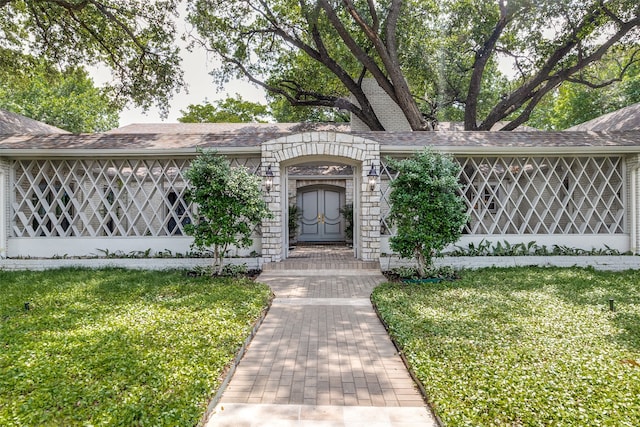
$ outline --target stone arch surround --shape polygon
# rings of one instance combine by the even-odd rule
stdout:
[[[307,132],[287,136],[265,142],[261,146],[263,177],[269,167],[273,173],[273,187],[270,192],[265,194],[265,199],[273,217],[262,222],[262,256],[265,262],[277,262],[287,257],[288,246],[286,229],[288,204],[286,166],[317,160],[336,161],[352,165],[354,169],[354,209],[356,213],[354,220],[354,249],[356,257],[365,261],[378,261],[380,254],[380,196],[378,186],[372,192],[368,186],[368,174],[372,163],[380,172],[380,148],[377,142],[353,135],[333,132]]]

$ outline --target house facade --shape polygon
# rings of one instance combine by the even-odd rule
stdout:
[[[427,147],[451,154],[461,165],[460,181],[470,217],[458,246],[485,240],[585,248],[607,248],[636,251],[640,244],[639,201],[640,130],[548,132],[470,132],[454,131],[418,132],[373,132],[336,125],[312,124],[180,124],[129,126],[104,134],[81,135],[61,134],[0,134],[0,257],[58,257],[144,253],[189,254],[192,239],[184,234],[184,226],[197,218],[197,208],[185,201],[185,172],[198,149],[211,149],[227,156],[234,167],[245,167],[264,178],[269,170],[271,185],[262,192],[274,216],[256,229],[252,248],[231,250],[230,256],[260,256],[264,262],[276,262],[288,258],[291,241],[335,243],[350,240],[357,259],[373,261],[390,252],[389,241],[394,226],[388,222],[390,184],[397,175],[388,165],[388,158],[404,158]],[[295,235],[289,232],[290,205],[296,205],[301,215]],[[353,207],[353,235],[346,235],[345,207]]]

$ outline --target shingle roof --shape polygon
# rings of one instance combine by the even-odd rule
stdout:
[[[640,131],[620,132],[543,132],[539,131],[531,132],[418,132],[396,133],[381,132],[374,136],[366,136],[379,142],[381,146],[404,146],[427,145],[455,147],[484,147],[507,148],[519,147],[524,148],[583,147],[636,146],[640,149]]]
[[[118,134],[100,133],[102,134],[46,135],[0,135],[0,149],[38,149],[49,150],[56,149],[60,150],[69,149],[98,150],[157,150],[186,149],[200,147],[204,148],[227,147],[246,147],[259,146],[261,142],[280,137],[284,134],[275,133],[235,134],[230,133],[224,134],[154,134],[150,133],[144,134]]]
[[[120,150],[124,155],[128,151],[152,151],[191,150],[197,148],[255,148],[257,152],[261,143],[295,133],[290,131],[275,132],[178,134],[162,133],[121,134],[115,133],[92,134],[26,135],[0,135],[0,152],[9,153],[13,150]],[[350,134],[379,142],[383,151],[388,147],[414,147],[429,146],[471,148],[477,149],[486,148],[500,149],[523,148],[536,149],[540,148],[621,147],[637,147],[640,153],[640,130],[634,131],[599,132],[409,132],[355,132]]]
[[[604,115],[578,125],[568,128],[567,131],[612,131],[635,130],[640,130],[640,103],[637,103],[621,109]]]
[[[109,134],[134,134],[145,133],[154,134],[167,133],[171,134],[226,133],[294,133],[312,131],[323,131],[350,132],[351,128],[350,123],[154,123],[141,123],[139,124],[132,124],[108,131]],[[438,132],[464,131],[464,122],[439,122],[438,127]],[[537,129],[527,126],[520,126],[515,131],[538,131]],[[507,123],[500,122],[495,124],[492,131],[497,131]]]
[[[32,119],[0,108],[0,134],[68,134],[69,132]]]
[[[437,131],[442,131],[446,132],[453,131],[464,131],[464,122],[439,122],[437,126]],[[515,132],[520,132],[524,131],[528,132],[539,131],[539,129],[524,125],[521,125],[512,131]],[[497,122],[492,126],[491,131],[500,131],[501,128],[505,126],[508,122]]]
[[[296,133],[310,131],[324,131],[347,132],[350,130],[350,123],[143,123],[141,124],[132,124],[108,131],[109,134],[198,134],[209,133],[213,134],[230,133],[239,134],[274,133]]]

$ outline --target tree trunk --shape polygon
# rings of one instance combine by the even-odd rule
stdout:
[[[212,276],[221,275],[224,264],[224,261],[223,256],[224,252],[221,252],[221,251],[218,245],[214,245],[214,256],[212,272]]]
[[[420,248],[416,248],[417,271],[420,278],[424,278],[426,276],[427,268],[427,261],[421,249]]]

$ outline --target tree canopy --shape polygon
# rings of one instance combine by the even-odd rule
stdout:
[[[261,104],[243,100],[239,94],[234,97],[230,97],[211,103],[207,100],[202,104],[190,104],[186,111],[181,110],[182,116],[177,121],[184,123],[257,123],[264,122],[269,115],[268,108]]]
[[[282,123],[317,122],[349,122],[349,117],[339,111],[333,111],[315,107],[294,107],[282,98],[272,96],[268,98],[268,105],[244,100],[239,94],[234,97],[228,97],[224,99],[212,102],[206,101],[201,104],[189,104],[186,110],[181,110],[182,115],[177,121],[184,123],[258,123],[273,120]]]
[[[31,58],[27,66],[8,72],[0,69],[0,107],[28,117],[75,133],[104,131],[118,126],[119,106],[110,100],[107,90],[97,88],[84,69],[76,67],[70,67],[61,72],[51,64]]]
[[[615,48],[630,52],[618,66],[616,79],[625,74],[631,65],[640,60],[639,46],[640,4],[635,0],[426,0],[260,0],[192,0],[188,18],[200,35],[198,41],[222,60],[222,66],[213,72],[220,84],[232,78],[242,77],[265,88],[273,96],[279,96],[295,106],[322,107],[349,111],[374,130],[384,130],[362,88],[362,79],[371,76],[403,112],[413,130],[429,130],[440,118],[463,119],[467,130],[488,130],[500,122],[508,122],[501,129],[511,130],[527,121],[538,104],[565,81],[601,88],[615,79],[600,80],[593,70],[603,56]],[[501,73],[499,64],[510,63],[512,76]]]
[[[615,80],[612,84],[597,90],[586,85],[570,82],[566,82],[556,90],[547,95],[540,104],[539,108],[533,112],[530,125],[536,128],[546,130],[562,130],[617,110],[626,106],[640,102],[640,63],[632,63],[623,77],[616,74],[620,63],[620,58],[624,58],[625,52],[617,52],[600,63],[596,70],[599,80]]]
[[[26,53],[58,65],[61,70],[81,64],[88,65],[102,64],[110,68],[114,79],[112,95],[114,100],[121,103],[128,101],[146,109],[155,103],[166,113],[170,96],[183,85],[178,48],[174,45],[176,8],[179,0],[130,0],[126,2],[111,0],[0,0],[0,69],[5,71],[19,68]]]

